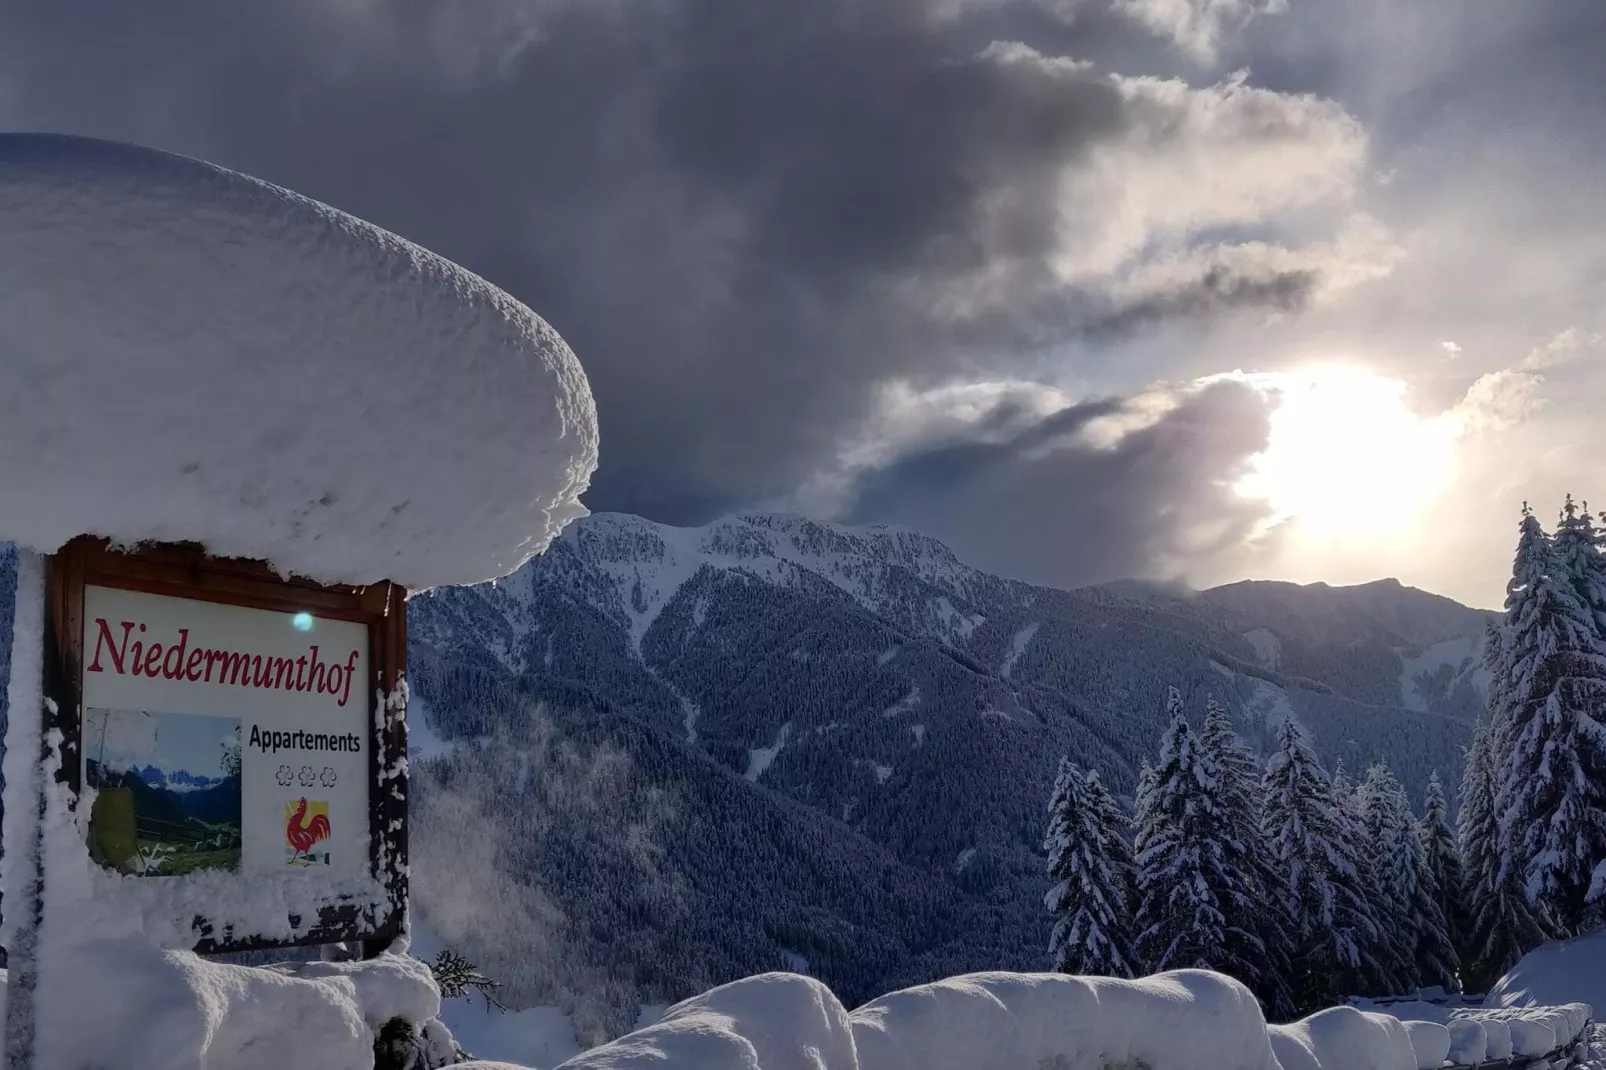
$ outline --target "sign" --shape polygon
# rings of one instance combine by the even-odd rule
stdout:
[[[371,672],[368,629],[351,622],[89,585],[84,590],[82,783],[96,792],[88,826],[91,858],[123,873],[156,876],[214,869],[264,874],[317,866],[350,877],[368,870],[369,751],[373,745],[367,683]]]
[[[341,588],[278,577],[260,563],[219,560],[182,545],[114,552],[102,541],[79,538],[48,560],[46,609],[56,671],[45,674],[61,745],[61,779],[75,800],[89,799],[84,827],[90,860],[112,873],[173,885],[173,909],[193,914],[197,951],[222,951],[282,945],[209,923],[205,903],[185,904],[185,890],[194,879],[255,881],[295,874],[289,889],[383,885],[383,907],[321,903],[316,918],[290,917],[300,944],[358,940],[381,945],[399,932],[406,894],[404,669],[405,592],[391,584]]]

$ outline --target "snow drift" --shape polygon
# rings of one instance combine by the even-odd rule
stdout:
[[[1576,1002],[1589,1005],[1597,1015],[1606,1014],[1606,927],[1576,938],[1547,943],[1526,954],[1488,993],[1484,1006],[1492,1008],[1512,1008],[1561,1005]]]
[[[151,1070],[250,1070],[270,1066],[315,1070],[345,1070],[373,1065],[375,1033],[382,1024],[398,1016],[423,1029],[439,1011],[439,994],[426,965],[404,955],[386,954],[362,963],[310,963],[295,967],[252,968],[209,962],[187,951],[158,951],[141,939],[95,944],[79,962],[67,964],[76,998],[55,1004],[62,1016],[39,1021],[37,1065],[50,1067],[135,1066]],[[434,1030],[443,1057],[450,1052],[450,1038]]]
[[[327,582],[357,584],[389,579],[414,589],[482,581],[515,570],[584,509],[577,502],[597,463],[596,413],[583,370],[561,338],[527,307],[477,276],[384,230],[282,188],[199,161],[123,144],[51,135],[0,135],[0,361],[9,376],[0,400],[0,537],[46,553],[82,533],[122,542],[196,540],[214,554],[270,560],[279,570]]]
[[[813,980],[789,974],[768,974],[731,983],[672,1007],[658,1023],[566,1062],[561,1070],[922,1070],[1039,1070],[1057,1067],[1142,1066],[1152,1070],[1276,1070],[1259,1006],[1245,987],[1225,976],[1201,971],[1179,971],[1137,981],[1044,974],[981,973],[957,977],[883,996],[848,1015],[830,991]]]

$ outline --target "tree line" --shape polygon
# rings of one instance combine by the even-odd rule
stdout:
[[[1420,817],[1386,763],[1375,763],[1357,786],[1340,766],[1329,775],[1293,717],[1278,726],[1275,749],[1263,767],[1234,734],[1227,710],[1210,698],[1200,728],[1192,726],[1174,687],[1157,760],[1144,765],[1128,812],[1105,787],[1098,773],[1063,759],[1051,798],[1045,841],[1053,885],[1044,902],[1055,918],[1049,948],[1057,970],[1124,977],[1192,966],[1217,970],[1244,980],[1274,1017],[1292,1017],[1359,995],[1398,995],[1437,985],[1448,992],[1485,989],[1538,942],[1579,933],[1606,921],[1606,569],[1602,532],[1569,496],[1554,534],[1547,534],[1525,505],[1504,617],[1489,628],[1487,713],[1466,756],[1456,823],[1436,772],[1428,784]]]

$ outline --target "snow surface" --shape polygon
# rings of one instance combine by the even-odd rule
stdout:
[[[1598,1016],[1606,1013],[1606,927],[1573,939],[1546,943],[1528,953],[1492,987],[1485,999],[1485,1006],[1491,1008],[1554,1007],[1577,1002],[1590,1006]]]
[[[1243,638],[1250,643],[1260,664],[1265,668],[1274,669],[1279,668],[1281,657],[1281,643],[1277,636],[1266,628],[1255,628],[1243,634]]]
[[[306,963],[289,966],[254,968],[211,962],[185,951],[161,951],[139,938],[76,947],[56,972],[72,978],[72,997],[45,1005],[55,1009],[40,1019],[37,1068],[137,1066],[145,1070],[258,1070],[263,1067],[295,1067],[299,1070],[349,1070],[372,1065],[375,1028],[393,1017],[404,1017],[419,1027],[435,1016],[440,996],[426,965],[405,955],[386,954],[361,963]]]
[[[1145,1067],[1149,1070],[1276,1070],[1266,1030],[1253,996],[1234,980],[1201,971],[1182,971],[1137,981],[1044,974],[985,973],[963,976],[886,995],[848,1014],[828,989],[812,980],[789,974],[767,974],[728,984],[671,1008],[658,1024],[569,1060],[562,1070],[924,1070],[1034,1070],[1088,1067]]]
[[[1343,1006],[1324,1010],[1293,1024],[1267,1027],[1272,1047],[1283,1070],[1418,1070],[1417,1054],[1403,1023],[1390,1016]]]
[[[1013,637],[1010,648],[1000,668],[1000,675],[1005,678],[1009,678],[1015,665],[1024,654],[1040,628],[1040,622],[1031,622],[1018,631]]]
[[[844,1008],[829,989],[817,981],[796,974],[770,973],[735,981],[675,1005],[654,1025],[582,1054],[562,1064],[564,1070],[858,1070],[853,1031]]]
[[[782,724],[774,743],[769,747],[750,749],[748,765],[743,777],[755,783],[771,765],[784,747],[790,734],[791,721]]]
[[[1309,726],[1303,723],[1296,714],[1292,703],[1286,690],[1276,684],[1257,678],[1251,678],[1251,691],[1243,706],[1245,717],[1258,717],[1269,733],[1275,733],[1285,722],[1294,721],[1309,739],[1311,735]]]
[[[1486,694],[1489,678],[1488,672],[1482,665],[1481,641],[1468,635],[1442,641],[1414,655],[1402,657],[1402,670],[1400,681],[1402,700],[1405,707],[1414,711],[1425,712],[1429,709],[1426,700],[1419,692],[1417,682],[1419,676],[1431,675],[1446,666],[1453,668],[1458,676],[1469,672],[1471,683],[1480,694]]]
[[[83,533],[120,542],[195,540],[215,554],[268,560],[279,570],[335,584],[394,580],[414,590],[493,579],[516,569],[586,510],[577,501],[597,463],[596,412],[582,368],[560,337],[528,308],[475,275],[386,231],[290,191],[196,160],[117,143],[61,136],[0,134],[0,352],[8,383],[0,396],[0,537],[44,553]]]
[[[410,691],[407,713],[407,730],[408,756],[414,760],[427,760],[435,758],[449,757],[455,750],[456,744],[437,734],[430,723],[431,716],[426,702],[421,694]]]

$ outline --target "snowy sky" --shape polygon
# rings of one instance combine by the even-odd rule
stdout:
[[[418,240],[507,288],[549,319],[582,357],[597,396],[604,446],[589,505],[691,523],[742,507],[795,508],[834,519],[910,523],[947,540],[973,564],[1065,586],[1142,573],[1209,583],[1250,576],[1353,582],[1389,575],[1482,605],[1499,602],[1524,496],[1550,517],[1567,489],[1606,502],[1589,463],[1606,448],[1603,294],[1606,239],[1597,189],[1606,158],[1605,83],[1595,72],[1606,31],[1600,0],[746,0],[280,0],[274,3],[21,1],[0,8],[0,127],[109,136],[201,156],[287,185]]]

